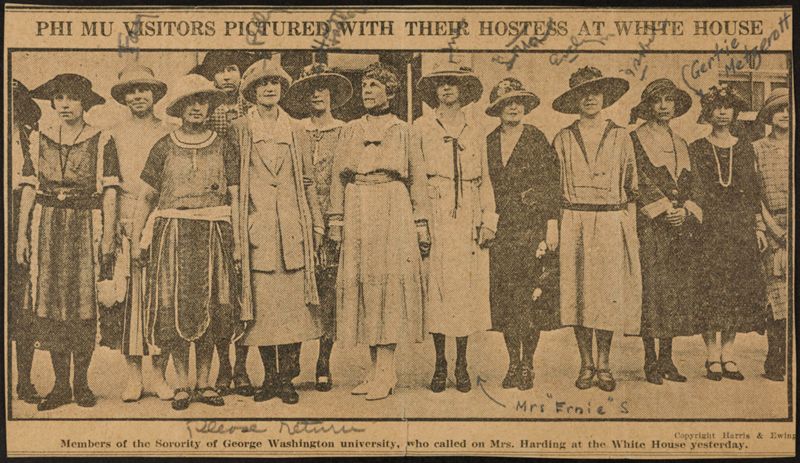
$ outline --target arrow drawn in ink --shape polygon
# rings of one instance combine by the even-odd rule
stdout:
[[[486,383],[486,382],[483,378],[478,375],[476,381],[476,383],[487,397],[493,402],[499,405],[504,408],[506,408],[506,405],[493,398],[492,396],[488,394],[484,387],[484,383]]]

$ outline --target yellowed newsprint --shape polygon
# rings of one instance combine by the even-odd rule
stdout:
[[[792,7],[727,8],[391,7],[61,7],[6,4],[4,33],[5,433],[8,456],[263,457],[457,455],[568,458],[692,458],[793,457],[796,445],[796,365],[794,309],[795,100]]]

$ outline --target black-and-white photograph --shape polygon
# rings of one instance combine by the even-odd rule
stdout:
[[[792,400],[789,313],[793,305],[787,246],[790,242],[792,141],[791,55],[783,53],[730,54],[735,69],[709,65],[714,51],[661,53],[539,52],[273,51],[266,49],[193,51],[15,51],[10,54],[8,169],[8,406],[10,419],[350,418],[355,419],[787,419]]]

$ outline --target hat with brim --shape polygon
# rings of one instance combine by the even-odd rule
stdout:
[[[446,61],[446,62],[436,64],[431,72],[421,77],[417,83],[417,90],[422,100],[430,107],[435,108],[439,106],[437,94],[437,88],[442,80],[455,78],[458,82],[459,92],[459,98],[462,106],[478,101],[482,95],[483,87],[478,77],[474,74],[470,68]]]
[[[15,120],[26,125],[33,125],[41,118],[41,110],[37,103],[33,100],[27,87],[19,81],[15,79],[13,81],[13,92],[12,96],[13,112]]]
[[[330,89],[331,109],[339,108],[349,101],[353,94],[353,88],[350,80],[343,75],[329,71],[326,65],[322,63],[316,63],[305,67],[299,79],[289,86],[283,99],[283,106],[289,113],[298,118],[306,117],[310,112],[309,97],[315,89],[320,88]]]
[[[189,74],[181,77],[179,81],[171,89],[167,100],[166,113],[170,116],[181,118],[186,100],[191,97],[198,96],[208,99],[209,103],[209,114],[224,101],[225,95],[223,91],[216,88],[212,82],[197,74]]]
[[[215,75],[226,67],[232,65],[237,65],[241,74],[254,62],[263,56],[254,52],[238,50],[213,50],[207,52],[202,62],[189,71],[190,74],[197,74],[213,81]]]
[[[765,102],[758,114],[757,119],[761,122],[765,124],[771,125],[774,113],[789,105],[789,93],[788,88],[778,88],[773,90]]]
[[[507,104],[514,101],[518,101],[524,106],[524,110],[526,115],[539,105],[540,101],[539,97],[532,92],[525,89],[522,83],[517,79],[509,77],[500,81],[492,90],[490,94],[490,105],[486,108],[485,113],[490,116],[499,117]]]
[[[244,73],[242,77],[241,92],[243,97],[248,101],[254,104],[257,103],[255,95],[255,85],[267,78],[278,78],[281,83],[281,100],[285,97],[292,80],[291,78],[281,66],[272,60],[268,59],[261,59],[252,64]]]
[[[111,89],[111,95],[117,102],[123,105],[126,104],[125,97],[131,90],[135,86],[145,86],[151,89],[153,93],[153,103],[157,102],[165,96],[167,89],[167,84],[155,78],[153,71],[148,67],[138,64],[134,64],[123,69],[118,75],[118,82]]]
[[[90,80],[80,75],[74,74],[60,74],[33,90],[30,94],[32,98],[52,101],[55,96],[64,93],[76,96],[82,103],[85,110],[97,105],[104,104],[106,100],[101,96],[92,90],[92,84]]]
[[[698,124],[710,123],[707,117],[712,112],[714,108],[725,107],[731,108],[737,113],[747,110],[748,104],[733,88],[723,84],[721,87],[713,86],[701,96],[701,111],[697,121]]]
[[[603,77],[601,73],[598,69],[591,67],[583,67],[571,75],[569,82],[571,88],[555,99],[552,105],[553,109],[559,112],[569,114],[578,114],[580,111],[580,101],[588,94],[603,94],[603,108],[610,106],[622,97],[629,90],[629,84],[627,80],[621,78],[611,77]]]
[[[653,99],[667,94],[673,96],[675,103],[674,117],[677,118],[688,112],[692,105],[692,100],[689,93],[679,88],[670,79],[662,78],[651,82],[646,86],[641,95],[641,100],[635,107],[631,109],[630,119],[630,123],[635,123],[637,119],[652,120],[652,113]]]

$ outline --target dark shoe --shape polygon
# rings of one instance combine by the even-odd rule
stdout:
[[[780,382],[784,382],[784,377],[780,372],[776,371],[769,371],[765,372],[764,377],[772,381]]]
[[[676,382],[686,382],[688,378],[680,373],[675,365],[671,362],[660,362],[658,365],[658,371],[661,377],[669,381]]]
[[[242,396],[249,397],[254,395],[255,389],[252,385],[246,373],[241,374],[234,375],[233,383],[234,387],[233,390],[235,394]]]
[[[270,383],[264,383],[261,388],[255,391],[253,397],[255,402],[261,402],[270,400],[277,397],[276,391],[274,385]]]
[[[222,396],[230,395],[233,391],[230,385],[232,380],[230,375],[223,375],[219,374],[217,380],[216,380],[214,388],[219,395]]]
[[[583,390],[591,388],[593,384],[593,379],[595,375],[595,370],[594,366],[590,366],[586,367],[581,367],[578,378],[575,383],[576,387]]]
[[[658,385],[662,385],[663,383],[661,372],[659,370],[658,365],[655,361],[651,363],[646,363],[644,366],[644,371],[647,382]]]
[[[743,374],[739,371],[736,362],[731,361],[727,361],[722,363],[722,377],[730,379],[740,381],[744,380]],[[729,370],[725,367],[730,364],[737,367],[737,370]]]
[[[596,380],[598,388],[606,392],[612,392],[616,387],[616,382],[610,370],[606,369],[598,369],[596,372]]]
[[[37,406],[38,411],[49,411],[70,403],[72,400],[72,389],[55,390],[55,389],[47,395]]]
[[[707,361],[705,362],[706,374],[707,378],[714,381],[721,381],[723,375],[722,371],[716,372],[718,371],[712,371],[711,368],[712,365],[717,364],[721,366],[721,362],[713,361],[714,362]]]
[[[74,387],[74,396],[76,404],[81,407],[90,408],[95,406],[97,401],[95,396],[88,386]]]
[[[186,410],[189,406],[192,400],[191,388],[179,388],[175,390],[171,405],[174,410],[179,411]]]
[[[447,362],[443,362],[441,365],[437,363],[433,377],[431,381],[430,388],[434,393],[438,393],[442,392],[446,389],[447,377]]]
[[[532,369],[528,365],[523,365],[519,370],[519,375],[518,390],[529,390],[533,388],[534,373]]]
[[[37,404],[42,401],[42,397],[38,393],[33,384],[29,383],[19,383],[17,386],[17,394],[19,399],[29,404]]]
[[[211,387],[203,387],[205,388],[195,389],[195,401],[198,402],[217,407],[225,405],[224,399],[218,392],[215,388]]]
[[[459,392],[466,393],[471,390],[471,380],[467,368],[466,363],[462,365],[457,365],[455,369],[456,388]]]
[[[278,387],[277,396],[286,404],[297,404],[299,401],[299,396],[291,382],[285,382]]]
[[[505,377],[502,382],[502,388],[507,389],[517,388],[519,384],[519,364],[510,364],[507,372]]]

